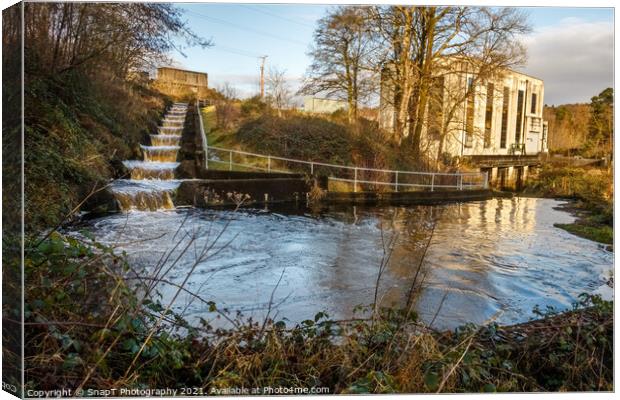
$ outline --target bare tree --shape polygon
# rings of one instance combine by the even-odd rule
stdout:
[[[267,92],[267,101],[272,107],[277,108],[278,116],[282,116],[282,109],[288,108],[290,104],[292,95],[289,83],[286,79],[286,71],[275,67],[270,67],[266,80]]]
[[[525,15],[512,8],[393,6],[389,7],[375,7],[371,9],[378,38],[385,49],[383,56],[379,58],[377,69],[381,69],[384,83],[392,86],[391,99],[397,114],[395,132],[399,141],[406,137],[414,158],[419,159],[422,142],[422,132],[433,93],[432,89],[438,76],[445,74],[468,73],[474,79],[460,95],[452,96],[454,101],[444,112],[447,121],[451,120],[456,112],[466,101],[478,84],[508,68],[522,63],[525,58],[525,50],[518,40],[519,36],[529,31]],[[454,70],[455,65],[464,66],[465,70]]]
[[[149,68],[169,59],[166,55],[171,50],[182,50],[175,37],[183,37],[188,45],[210,46],[210,42],[200,38],[187,28],[181,16],[181,10],[170,4],[156,3],[68,3],[26,3],[24,14],[25,26],[26,58],[28,62],[28,72],[46,75],[52,75],[78,69],[85,71],[96,71],[102,69],[112,72],[113,76],[123,79],[132,71]]]
[[[376,74],[368,64],[375,49],[370,30],[371,26],[367,23],[367,8],[361,7],[339,7],[320,20],[314,35],[314,45],[309,54],[313,59],[300,93],[315,95],[320,93],[347,101],[349,118],[350,122],[354,121],[357,117],[359,103],[365,99],[372,91],[374,78]]]
[[[226,82],[217,88],[218,95],[214,101],[215,105],[217,122],[217,126],[221,128],[226,129],[230,127],[237,111],[234,104],[238,96],[237,91],[229,82]]]

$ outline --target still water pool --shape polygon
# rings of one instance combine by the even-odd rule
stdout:
[[[99,240],[127,253],[132,265],[143,269],[142,275],[151,274],[157,265],[162,265],[166,281],[181,284],[193,268],[185,286],[204,300],[215,302],[219,307],[242,312],[245,317],[263,318],[272,302],[271,316],[296,322],[313,317],[319,311],[325,311],[334,319],[351,318],[356,305],[368,305],[374,301],[378,273],[383,261],[386,266],[378,285],[377,300],[384,306],[404,304],[412,282],[421,264],[417,279],[423,286],[415,301],[415,307],[422,320],[438,328],[451,328],[467,322],[482,323],[492,320],[506,324],[525,321],[534,316],[532,310],[535,306],[569,308],[581,292],[600,293],[611,299],[612,292],[606,284],[613,270],[613,255],[594,242],[579,238],[553,226],[554,223],[571,223],[575,218],[558,208],[563,203],[548,199],[514,198],[435,206],[328,209],[314,214],[310,211],[282,212],[259,210],[226,211],[189,209],[155,212],[132,212],[91,220],[84,225]],[[212,318],[208,305],[183,291],[175,303],[175,310],[191,318]],[[168,283],[160,283],[163,305],[172,298],[178,288]],[[428,243],[426,256],[420,260]],[[200,257],[205,249],[207,258]]]

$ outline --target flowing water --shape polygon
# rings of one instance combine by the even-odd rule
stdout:
[[[130,179],[116,180],[110,186],[110,190],[117,201],[120,209],[124,211],[135,210],[148,210],[153,211],[161,209],[174,209],[172,195],[179,185],[180,181],[175,180],[175,171],[179,164],[177,160],[179,145],[187,111],[187,103],[175,103],[168,112],[162,121],[162,125],[158,129],[158,134],[150,135],[151,145],[141,145],[143,160],[127,160],[122,163],[130,172]]]
[[[482,323],[492,320],[502,323],[514,323],[529,320],[534,306],[568,308],[582,292],[603,294],[608,299],[612,294],[606,284],[613,267],[613,255],[596,244],[554,227],[553,223],[569,223],[575,219],[569,214],[556,208],[562,203],[549,199],[513,198],[437,206],[332,209],[316,214],[305,211],[283,213],[261,210],[226,211],[186,209],[182,210],[117,214],[88,222],[86,227],[100,240],[127,252],[133,265],[143,267],[147,276],[167,254],[165,281],[180,284],[194,267],[187,284],[188,290],[231,311],[241,311],[246,317],[263,318],[269,308],[274,318],[296,322],[313,317],[320,310],[337,319],[353,317],[354,306],[373,303],[379,267],[385,254],[392,254],[378,286],[378,301],[385,306],[403,304],[427,243],[431,242],[418,277],[424,277],[422,290],[416,301],[416,308],[422,320],[439,328],[451,328],[467,322]],[[183,292],[174,308],[191,319],[215,317],[208,310],[208,305]],[[162,283],[159,287],[164,305],[176,293],[177,287]],[[201,259],[202,249],[208,249],[206,259]],[[384,253],[393,237],[392,248]]]

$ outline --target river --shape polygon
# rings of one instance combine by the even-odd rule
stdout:
[[[382,306],[403,305],[419,265],[418,281],[423,285],[416,298],[415,308],[421,319],[437,328],[453,328],[467,322],[478,324],[493,321],[504,324],[526,321],[534,316],[533,307],[567,309],[583,292],[597,293],[611,299],[612,291],[606,284],[613,270],[613,255],[594,242],[577,237],[553,226],[554,223],[571,223],[575,218],[559,208],[561,201],[518,197],[448,205],[407,207],[361,207],[333,208],[315,212],[304,210],[289,212],[245,209],[237,211],[183,209],[152,212],[130,211],[88,221],[79,229],[88,229],[100,241],[127,253],[132,266],[144,269],[139,274],[148,275],[158,263],[170,270],[163,279],[180,285],[195,264],[195,268],[185,286],[204,300],[215,302],[219,307],[261,320],[269,309],[275,320],[286,319],[291,323],[314,317],[318,311],[325,311],[334,319],[351,318],[355,306],[373,303],[378,272],[385,256],[390,255],[376,292]],[[174,309],[192,320],[213,318],[208,305],[183,291],[175,303]],[[178,289],[162,282],[159,286],[164,306]],[[206,260],[200,257],[202,249],[208,249]],[[426,257],[419,263],[428,242]]]

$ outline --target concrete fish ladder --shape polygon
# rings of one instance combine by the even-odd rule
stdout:
[[[143,210],[152,211],[164,209],[174,209],[173,196],[181,182],[175,179],[175,170],[180,164],[177,160],[181,136],[187,112],[187,104],[181,103],[175,103],[167,113],[158,129],[158,134],[150,135],[151,145],[140,145],[142,152],[143,160],[127,160],[122,163],[130,172],[130,179],[120,179],[113,182],[110,186],[110,191],[114,197],[118,206],[122,211],[137,210]]]

